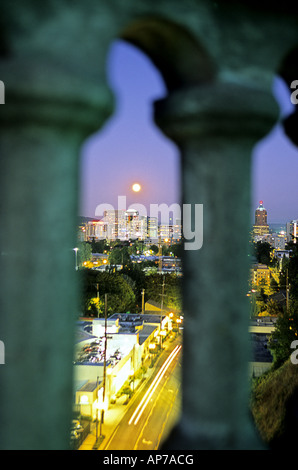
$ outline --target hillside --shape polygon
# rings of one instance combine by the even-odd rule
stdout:
[[[255,382],[253,386],[251,402],[251,410],[258,430],[263,441],[272,449],[292,449],[297,445],[298,431],[298,366],[293,364],[289,361],[275,371],[269,372]]]

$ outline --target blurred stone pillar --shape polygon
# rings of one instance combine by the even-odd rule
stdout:
[[[185,317],[183,344],[183,377],[182,384],[183,404],[181,421],[167,443],[171,448],[188,449],[251,449],[259,446],[249,414],[249,385],[248,364],[250,357],[248,329],[249,325],[249,310],[246,296],[248,288],[249,265],[250,199],[251,155],[254,146],[272,127],[278,117],[278,110],[271,94],[234,84],[216,82],[186,91],[178,91],[156,105],[156,119],[161,128],[181,148],[182,162],[181,166],[182,180],[183,204],[203,204],[203,246],[197,250],[184,250],[183,269],[183,310]]]
[[[19,36],[13,36],[11,53],[0,61],[0,75],[6,87],[6,104],[0,107],[0,218],[1,222],[0,235],[0,339],[5,345],[5,365],[0,365],[0,449],[68,449],[70,442],[70,425],[73,402],[73,370],[74,326],[79,313],[79,293],[75,267],[75,254],[78,208],[79,157],[83,140],[100,128],[114,108],[112,96],[104,81],[105,67],[104,38],[100,44],[95,38],[92,48],[98,61],[90,61],[90,69],[84,64],[84,49],[80,43],[74,56],[68,42],[75,48],[75,40],[69,37],[69,24],[59,24],[60,17],[58,13],[56,22],[49,18],[49,27],[42,30],[42,22],[48,22],[46,15],[32,24],[32,36],[21,53],[14,42]],[[52,33],[57,41],[47,51],[47,45],[51,43]],[[29,38],[25,34],[24,43]],[[67,5],[65,16],[69,13]]]

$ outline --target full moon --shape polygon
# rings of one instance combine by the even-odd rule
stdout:
[[[132,186],[132,190],[135,192],[139,192],[141,189],[141,185],[138,183],[134,183]]]

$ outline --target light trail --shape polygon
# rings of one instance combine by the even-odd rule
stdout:
[[[177,345],[162,366],[160,370],[147,391],[136,409],[133,414],[128,423],[130,425],[133,421],[136,426],[149,401],[157,387],[168,368],[174,359],[180,351],[182,347],[181,345]]]

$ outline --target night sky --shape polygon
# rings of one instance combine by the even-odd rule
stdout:
[[[258,206],[258,201],[263,199],[264,207],[268,210],[268,223],[285,223],[294,219],[298,219],[298,187],[297,183],[298,169],[298,149],[289,140],[284,133],[281,125],[277,124],[268,136],[263,139],[260,143],[256,145],[253,156],[253,188],[252,192],[253,210]],[[281,79],[276,78],[273,84],[273,93],[280,106],[280,118],[292,112],[293,106],[290,100],[290,95],[284,83]]]
[[[112,204],[117,209],[118,196],[126,196],[127,208],[134,203],[144,204],[149,209],[149,204],[158,204],[165,203],[169,205],[180,202],[179,180],[180,176],[179,151],[173,143],[164,137],[152,120],[152,101],[166,95],[166,89],[160,74],[152,65],[149,59],[137,49],[122,41],[116,41],[111,48],[107,68],[108,80],[117,100],[115,112],[103,128],[86,142],[82,150],[81,167],[81,194],[80,215],[94,218],[96,208],[99,204],[106,203]],[[264,207],[268,210],[268,223],[283,223],[298,218],[298,186],[297,182],[298,168],[298,149],[291,144],[283,134],[281,126],[277,124],[270,134],[256,145],[253,154],[253,168],[252,215],[260,200],[264,200]],[[288,114],[292,108],[289,94],[281,80],[276,78],[273,84],[273,93],[281,108],[281,116]],[[130,188],[135,181],[142,185],[142,190],[138,193],[133,193]]]

